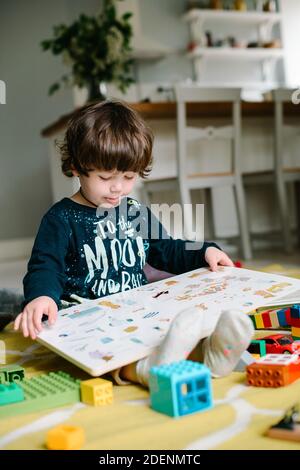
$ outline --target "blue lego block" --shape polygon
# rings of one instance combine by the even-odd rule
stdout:
[[[208,409],[212,407],[212,395],[210,370],[205,365],[187,360],[150,368],[150,378],[149,383],[151,407],[155,410],[173,417],[177,417]]]
[[[286,309],[280,309],[282,310],[278,310],[277,313],[278,319],[280,326],[289,326],[289,325],[286,318]]]
[[[296,319],[300,319],[300,304],[295,304],[297,305],[293,305],[290,309],[291,314],[291,318]]]
[[[13,403],[19,402],[24,400],[24,394],[23,390],[18,384],[14,383],[10,383],[9,385],[0,384],[0,405],[7,405]]]

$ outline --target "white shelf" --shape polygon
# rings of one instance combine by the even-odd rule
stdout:
[[[227,31],[221,26],[230,25],[233,37],[235,28],[243,29],[245,33],[245,39],[250,36],[250,28],[256,32],[258,44],[265,44],[270,42],[274,39],[273,30],[274,25],[278,24],[279,28],[279,36],[282,41],[281,27],[282,17],[280,12],[239,11],[231,10],[222,10],[202,9],[197,8],[189,10],[183,17],[183,20],[187,23],[190,31],[190,37],[191,43],[199,44],[199,46],[190,51],[186,51],[186,56],[193,61],[194,75],[196,80],[199,81],[205,77],[205,70],[209,68],[209,62],[214,60],[219,61],[224,61],[257,62],[255,69],[260,72],[263,83],[274,81],[274,74],[277,72],[276,65],[277,60],[284,60],[284,48],[255,48],[209,47],[205,47],[207,39],[206,34],[207,29],[214,29],[213,34],[219,34],[222,30]],[[246,75],[242,73],[243,66],[241,63],[240,67],[241,71],[240,75]],[[230,72],[226,71],[226,76],[230,77]],[[210,27],[205,26],[208,22]]]
[[[142,36],[137,36],[133,38],[132,44],[132,48],[131,57],[136,60],[143,61],[154,61],[162,59],[168,55],[174,52],[171,48],[161,44],[157,41],[144,35],[140,35]]]
[[[153,61],[160,60],[164,58],[172,52],[168,51],[155,50],[143,49],[139,49],[137,48],[132,51],[130,55],[132,59],[140,61]]]
[[[220,10],[198,9],[192,9],[183,16],[184,21],[190,22],[197,21],[201,21],[210,20],[224,22],[236,22],[246,24],[258,24],[256,25],[267,23],[275,24],[280,22],[282,18],[281,13],[258,12],[254,11],[242,11]]]
[[[204,48],[198,47],[191,52],[187,53],[187,57],[191,59],[202,58],[230,59],[247,60],[256,60],[277,59],[282,58],[284,54],[283,49],[261,48],[208,48]]]

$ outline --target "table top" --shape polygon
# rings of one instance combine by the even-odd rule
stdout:
[[[148,120],[155,119],[176,119],[176,102],[144,102],[142,103],[129,103],[130,106],[141,114],[143,118]],[[230,115],[231,111],[231,103],[217,102],[219,103],[187,103],[187,116],[191,118],[200,118],[225,117]],[[274,103],[269,101],[262,102],[242,102],[242,117],[261,117],[274,116]],[[57,119],[56,121],[45,128],[41,132],[41,136],[48,138],[53,136],[64,130],[69,120],[75,112],[75,109]],[[291,103],[285,103],[285,113],[290,116],[296,115],[300,115],[300,107]]]

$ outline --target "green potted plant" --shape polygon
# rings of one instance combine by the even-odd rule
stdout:
[[[70,72],[62,76],[60,80],[49,87],[50,96],[59,89],[62,83],[75,86],[81,88],[85,86],[89,89],[89,100],[106,98],[100,94],[103,89],[103,84],[114,83],[123,93],[133,81],[132,74],[132,61],[130,57],[131,49],[132,28],[129,21],[132,14],[128,12],[117,18],[115,3],[122,0],[104,0],[102,10],[96,17],[90,17],[83,14],[73,23],[68,26],[62,24],[54,27],[54,38],[41,41],[42,50],[50,51],[55,55],[62,55],[64,63],[71,68]]]

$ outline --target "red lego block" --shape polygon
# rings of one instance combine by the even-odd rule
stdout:
[[[238,260],[234,262],[234,266],[238,268],[242,268],[243,267],[243,263],[240,261]]]
[[[291,312],[290,308],[287,308],[285,311],[286,320],[288,325],[291,325]]]
[[[291,307],[291,316],[295,319],[299,319],[300,317],[300,304],[296,304]]]
[[[270,312],[268,311],[269,312],[262,313],[262,321],[263,319],[264,328],[271,328],[272,326],[271,320],[270,317]]]
[[[290,324],[291,326],[296,328],[300,328],[300,319],[291,318],[291,322]]]

